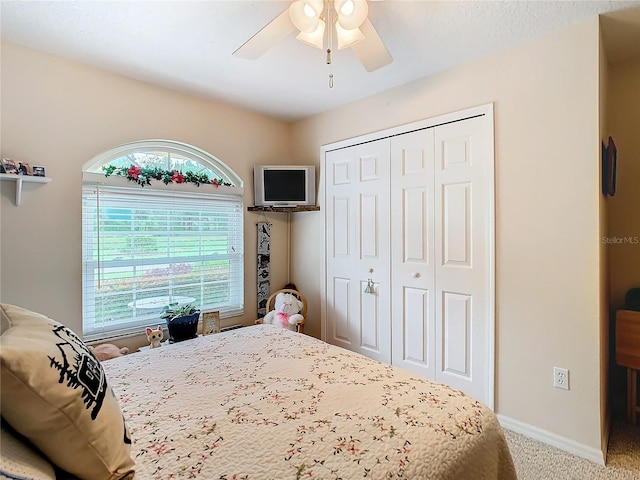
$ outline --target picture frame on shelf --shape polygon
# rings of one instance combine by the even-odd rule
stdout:
[[[29,163],[20,161],[18,165],[18,174],[23,175],[32,176],[32,168]]]
[[[206,335],[220,333],[220,316],[219,311],[209,311],[207,312],[202,312],[202,335]]]
[[[33,176],[38,176],[42,177],[46,176],[45,173],[45,168],[42,166],[33,166],[32,168],[32,172]]]
[[[18,164],[15,160],[8,158],[3,158],[2,161],[2,165],[4,169],[4,173],[9,174],[17,174],[18,172]]]

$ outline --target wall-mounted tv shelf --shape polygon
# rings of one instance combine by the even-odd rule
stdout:
[[[23,182],[30,183],[49,183],[52,179],[48,177],[36,176],[32,176],[9,174],[0,173],[0,180],[5,181],[12,181],[16,183],[15,190],[15,205],[20,207],[21,200],[22,186]]]
[[[262,206],[251,206],[247,207],[247,211],[270,212],[280,212],[287,213],[292,212],[315,211],[319,211],[321,206],[308,206],[286,207]]]

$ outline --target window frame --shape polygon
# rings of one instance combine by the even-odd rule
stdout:
[[[83,335],[86,340],[103,340],[138,333],[146,326],[158,324],[158,319],[141,318],[138,322],[118,322],[124,326],[119,329],[96,330],[86,331],[87,317],[96,303],[88,305],[86,287],[89,283],[87,269],[90,262],[85,255],[85,189],[92,188],[110,190],[118,189],[137,196],[153,194],[182,195],[190,197],[200,197],[204,200],[217,198],[230,199],[235,204],[239,199],[242,249],[240,257],[240,265],[235,267],[244,276],[244,220],[243,183],[239,176],[223,162],[199,148],[178,142],[163,140],[146,140],[120,145],[98,155],[83,165],[83,190],[82,221],[83,225],[82,236],[83,246],[82,261]],[[171,183],[166,185],[159,181],[152,180],[151,185],[140,186],[124,177],[114,176],[106,177],[101,171],[101,167],[130,153],[163,152],[178,154],[212,171],[214,175],[233,186],[196,185],[187,183],[179,184]],[[224,312],[221,308],[221,318],[244,315],[244,289],[242,289],[241,307]]]

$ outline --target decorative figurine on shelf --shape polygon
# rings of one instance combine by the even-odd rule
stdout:
[[[304,317],[299,313],[303,307],[303,303],[290,293],[278,293],[275,302],[275,309],[266,314],[261,323],[278,325],[293,331],[297,330],[296,325],[304,322]]]
[[[149,327],[146,328],[147,337],[150,343],[150,349],[161,347],[162,346],[161,342],[163,338],[163,333],[162,326],[158,325],[157,329],[153,330]]]
[[[89,349],[99,361],[105,361],[114,358],[116,358],[129,353],[129,349],[125,347],[120,348],[115,345],[111,344],[101,344],[94,346],[88,346]]]

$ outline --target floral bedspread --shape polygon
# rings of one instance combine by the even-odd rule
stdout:
[[[214,335],[210,335],[114,359],[103,364],[120,402],[133,439],[132,453],[136,461],[136,479],[267,480],[304,479],[516,479],[512,461],[503,433],[492,410],[460,392],[302,334],[269,325],[258,325]]]

